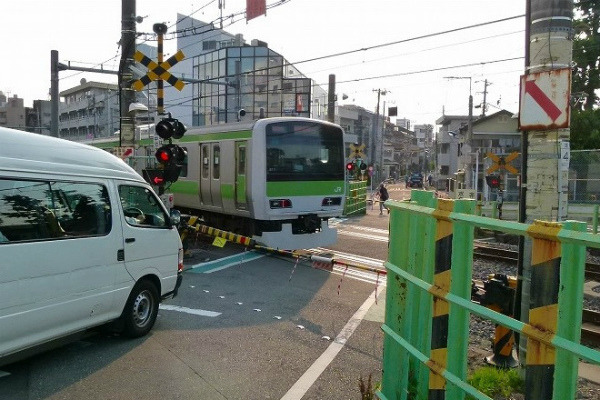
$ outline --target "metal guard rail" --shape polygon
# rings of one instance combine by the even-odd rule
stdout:
[[[386,201],[390,211],[390,236],[388,260],[385,264],[388,273],[384,333],[383,376],[381,390],[376,393],[380,399],[464,399],[466,394],[478,399],[490,399],[467,383],[469,320],[470,312],[520,333],[527,338],[525,369],[525,398],[529,400],[546,399],[573,399],[576,394],[579,357],[600,365],[600,352],[580,344],[585,258],[586,247],[600,248],[600,237],[586,232],[585,223],[573,221],[558,223],[536,221],[532,224],[498,220],[474,215],[476,203],[472,200],[447,200],[435,198],[431,192],[412,190],[410,202]],[[531,298],[523,322],[471,302],[474,227],[523,236],[532,241],[531,262]]]

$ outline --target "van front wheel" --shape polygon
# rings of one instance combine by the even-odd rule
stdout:
[[[142,281],[136,284],[129,297],[122,315],[123,325],[123,335],[133,338],[144,336],[151,330],[156,320],[159,304],[159,300],[158,291],[155,285],[149,281]]]

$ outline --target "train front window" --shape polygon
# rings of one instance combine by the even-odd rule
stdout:
[[[317,122],[301,121],[288,121],[290,122],[272,123],[266,127],[267,181],[306,181],[317,180],[328,181],[344,179],[344,164],[343,131],[338,127],[322,124]]]

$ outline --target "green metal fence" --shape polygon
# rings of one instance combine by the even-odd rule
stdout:
[[[367,181],[362,181],[358,180],[356,181],[349,181],[347,185],[346,198],[344,209],[344,215],[348,216],[366,214],[367,185]]]
[[[531,225],[510,221],[503,221],[475,215],[476,201],[436,199],[431,192],[412,191],[410,202],[386,201],[390,211],[390,236],[388,260],[385,264],[388,276],[387,283],[384,349],[382,389],[376,394],[382,399],[464,399],[467,394],[477,399],[490,399],[467,383],[469,325],[470,313],[527,336],[525,378],[526,400],[550,399],[562,400],[575,398],[579,358],[600,364],[600,352],[580,344],[586,247],[600,248],[600,238],[585,231],[585,224],[573,221],[558,223],[535,222]],[[474,231],[476,227],[529,237],[532,241],[531,270],[531,298],[527,323],[519,321],[471,301],[471,286]]]

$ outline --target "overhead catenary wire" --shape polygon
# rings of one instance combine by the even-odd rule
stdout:
[[[523,15],[516,16],[474,24],[471,25],[414,37],[383,43],[361,48],[307,59],[288,63],[294,66],[301,64],[308,63],[330,58],[339,57],[346,55],[400,44],[418,40],[443,35],[474,28],[491,25],[523,17]],[[338,84],[349,83],[370,80],[383,79],[393,77],[405,76],[438,71],[451,69],[464,68],[472,66],[479,66],[522,59],[522,57],[515,57],[498,60],[486,61],[465,64],[413,71],[404,72],[391,74],[357,78],[338,81]],[[187,98],[181,98],[174,102],[168,102],[167,105],[173,106],[175,105],[182,106],[192,102],[194,97]],[[255,73],[288,65],[285,63],[281,66],[261,68],[244,73]],[[214,28],[214,21],[210,23],[197,28],[198,29],[209,27],[210,30],[202,32],[204,34],[212,30],[218,30]],[[231,75],[224,75],[212,78],[211,80],[220,79],[231,77]],[[198,55],[186,57],[182,62],[191,60]],[[180,19],[179,21],[183,21],[187,16]],[[485,38],[471,40],[485,40]],[[324,86],[324,83],[317,85]],[[210,1],[207,5],[213,3]]]

